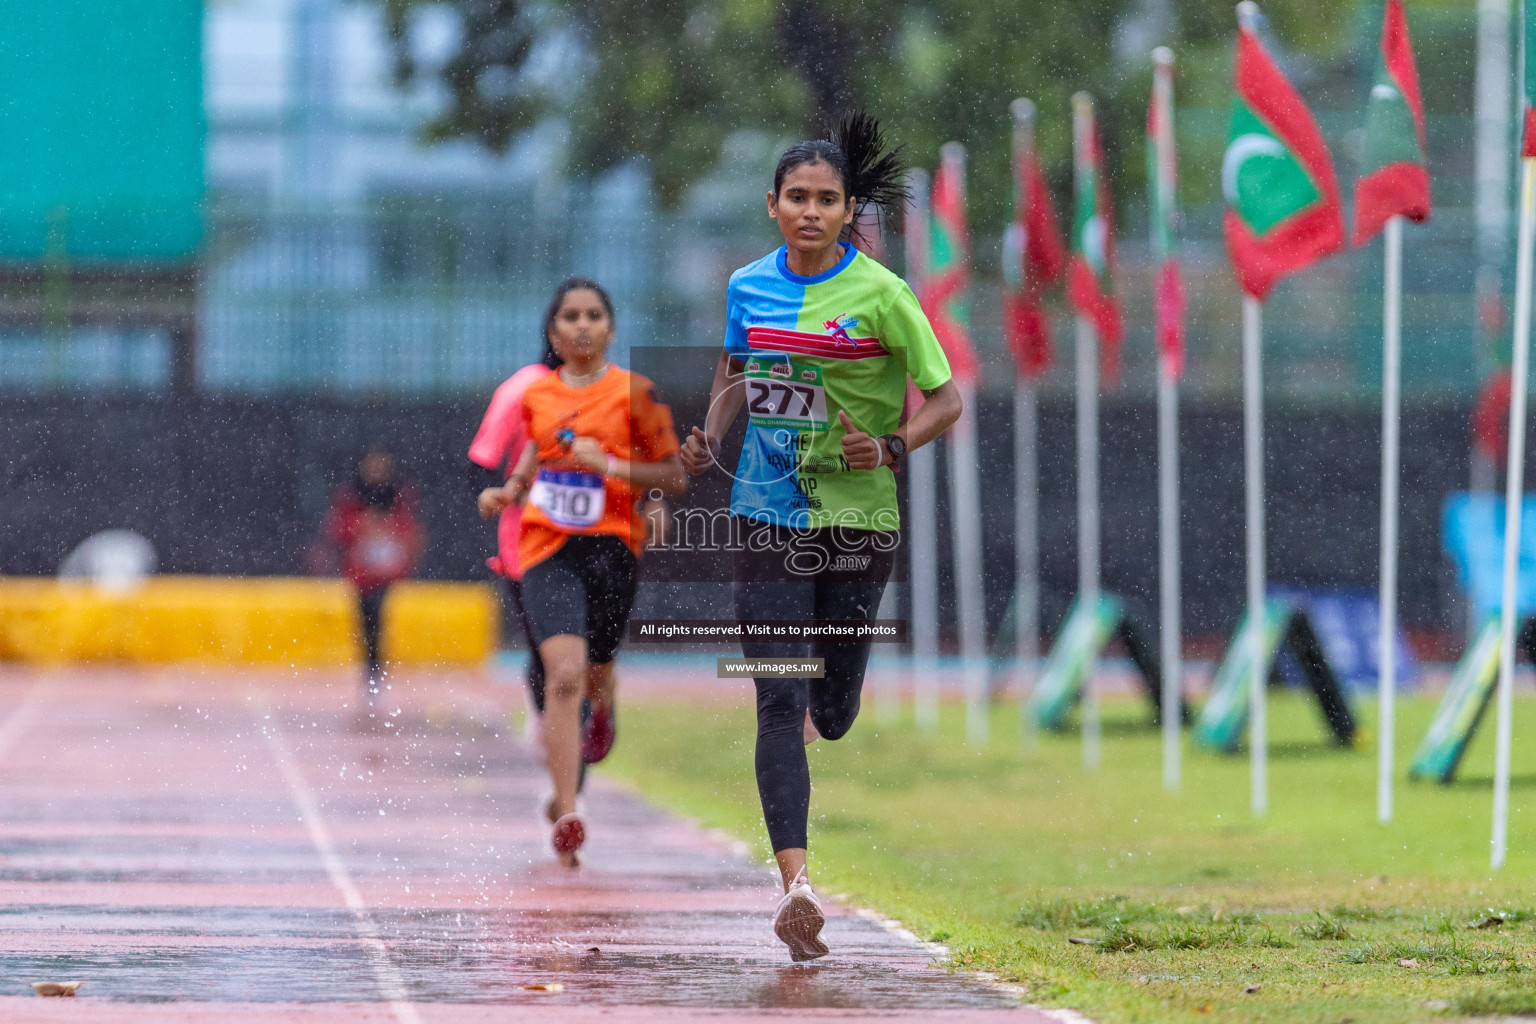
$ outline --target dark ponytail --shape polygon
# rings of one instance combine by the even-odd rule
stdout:
[[[905,167],[901,158],[902,146],[889,149],[879,122],[867,112],[857,111],[842,115],[832,128],[832,139],[799,142],[782,155],[774,174],[774,195],[778,195],[788,172],[801,165],[826,162],[840,175],[846,197],[857,199],[860,211],[870,205],[887,208],[899,206],[911,196],[905,182]]]
[[[840,118],[833,132],[833,141],[847,158],[848,168],[845,175],[845,187],[850,195],[858,198],[861,206],[870,205],[887,208],[899,206],[909,198],[900,146],[888,150],[884,134],[877,120],[866,112],[856,111]]]

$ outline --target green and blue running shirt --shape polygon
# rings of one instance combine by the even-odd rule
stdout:
[[[748,429],[733,484],[731,512],[747,518],[797,528],[838,525],[861,529],[893,530],[899,526],[895,482],[891,467],[850,471],[842,454],[843,429],[837,413],[844,410],[855,427],[875,437],[895,430],[900,424],[908,375],[920,390],[932,390],[951,378],[948,362],[915,296],[902,279],[849,245],[842,259],[827,272],[806,278],[789,271],[784,247],[736,271],[729,280],[725,350],[744,363]]]

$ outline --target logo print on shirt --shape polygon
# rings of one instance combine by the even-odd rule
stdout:
[[[830,333],[838,345],[846,344],[857,348],[857,341],[848,334],[849,330],[858,326],[861,321],[851,318],[847,313],[837,315],[832,320],[824,321],[823,328]]]
[[[579,415],[579,411],[570,411],[558,420],[559,426],[556,433],[556,439],[563,450],[569,451],[578,435],[575,429],[575,421]]]

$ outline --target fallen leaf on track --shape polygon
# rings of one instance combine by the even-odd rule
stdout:
[[[32,982],[31,986],[38,995],[44,997],[73,997],[83,982],[77,981],[69,982]]]
[[[531,991],[549,993],[557,993],[563,991],[563,983],[546,983],[544,984],[531,984],[522,986],[524,990]]]

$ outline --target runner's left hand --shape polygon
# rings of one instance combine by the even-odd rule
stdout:
[[[609,466],[608,454],[596,439],[584,436],[575,438],[570,448],[570,456],[576,462],[595,473],[606,474]]]
[[[882,465],[884,460],[884,450],[879,439],[857,429],[844,410],[839,410],[838,415],[843,428],[842,447],[843,455],[850,469],[861,470],[872,470]]]

